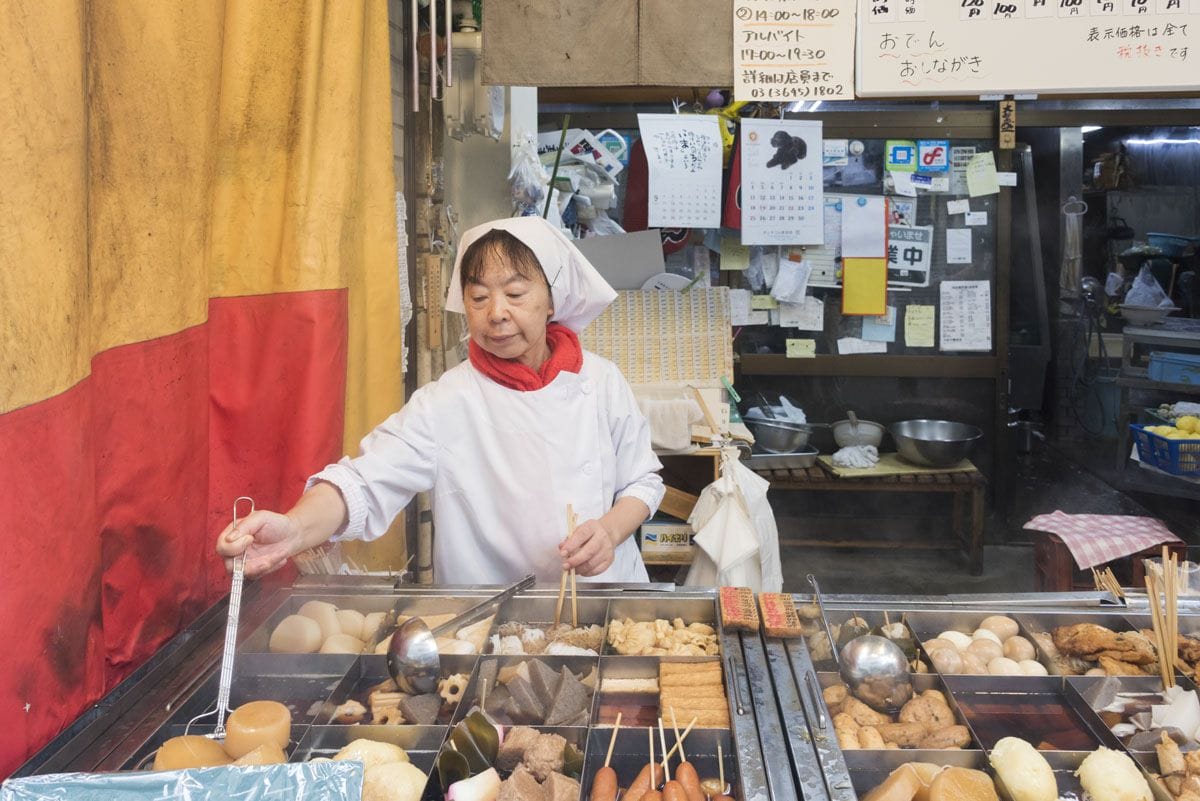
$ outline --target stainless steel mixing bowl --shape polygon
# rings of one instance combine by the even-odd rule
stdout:
[[[896,443],[899,454],[905,459],[915,464],[928,467],[950,467],[969,457],[974,451],[983,433],[978,427],[951,421],[919,419],[894,423],[889,429]]]
[[[771,453],[781,454],[792,453],[806,448],[812,431],[811,426],[779,421],[772,421],[760,419],[746,419],[744,421],[755,437],[755,443],[761,450]]]

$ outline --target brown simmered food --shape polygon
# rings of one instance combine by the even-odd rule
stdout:
[[[833,685],[824,689],[823,696],[833,718],[835,733],[842,748],[848,750],[861,749],[914,748],[940,749],[963,748],[971,743],[968,728],[958,724],[945,696],[939,691],[931,689],[912,699],[901,708],[896,720],[872,709],[850,695],[845,685]]]

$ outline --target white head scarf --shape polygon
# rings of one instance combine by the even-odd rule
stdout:
[[[474,242],[492,230],[503,230],[513,235],[534,252],[550,285],[554,309],[551,321],[556,321],[579,333],[618,297],[616,293],[564,232],[539,217],[528,216],[496,220],[468,229],[461,238],[446,300],[446,310],[465,314],[460,276],[463,255]]]

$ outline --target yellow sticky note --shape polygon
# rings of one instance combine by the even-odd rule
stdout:
[[[843,262],[843,288],[842,315],[879,316],[887,315],[887,258],[845,258]]]
[[[998,194],[1000,189],[998,181],[994,157],[991,152],[975,154],[968,163],[966,173],[969,197],[975,197]]]
[[[816,342],[812,339],[786,339],[786,358],[812,358],[816,356]]]
[[[721,238],[720,251],[721,255],[720,270],[725,271],[744,271],[748,269],[750,255],[749,248],[741,244],[736,238]]]
[[[935,313],[935,305],[911,305],[906,307],[905,314],[904,328],[905,344],[909,347],[924,347],[931,348],[935,346],[934,335]]]
[[[773,310],[779,308],[778,302],[772,295],[756,295],[751,296],[751,308],[754,310]]]

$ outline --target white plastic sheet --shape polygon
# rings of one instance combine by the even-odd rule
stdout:
[[[0,801],[227,801],[232,798],[241,801],[358,801],[362,796],[363,764],[355,761],[331,761],[244,767],[224,767],[175,771],[98,774],[90,773],[69,773],[11,779],[0,786]]]

